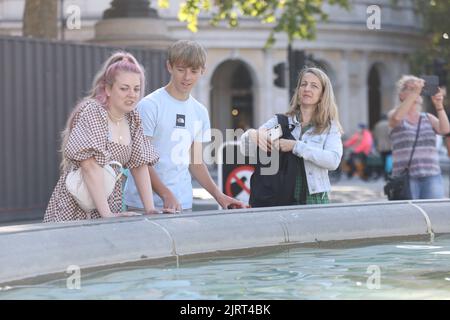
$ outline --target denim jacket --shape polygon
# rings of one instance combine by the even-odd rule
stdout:
[[[343,150],[341,135],[338,126],[334,123],[321,134],[313,134],[314,126],[301,135],[301,125],[296,118],[288,117],[289,124],[295,126],[291,134],[297,141],[292,151],[295,155],[304,159],[305,170],[306,174],[309,193],[312,194],[323,192],[329,192],[331,189],[328,173],[328,171],[337,169],[341,161]],[[244,154],[248,154],[250,140],[248,130],[241,136],[241,150]],[[278,122],[276,115],[260,127],[269,129],[274,127]]]

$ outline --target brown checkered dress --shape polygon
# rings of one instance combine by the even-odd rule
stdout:
[[[65,184],[66,175],[72,170],[78,169],[81,161],[94,157],[99,165],[103,166],[110,161],[118,161],[126,168],[134,168],[143,165],[153,165],[158,161],[159,157],[149,140],[144,136],[140,118],[136,109],[126,115],[130,127],[131,137],[131,145],[123,145],[108,140],[109,131],[108,127],[107,112],[96,100],[90,99],[83,102],[79,112],[75,115],[73,125],[65,151],[66,156],[73,166],[61,174],[49,202],[44,218],[44,222],[56,222],[88,219],[88,213],[82,210],[67,190]],[[121,186],[123,181],[119,180],[116,184],[113,192],[109,198],[108,202],[112,212],[120,212],[122,207],[122,190]],[[92,219],[101,217],[97,210],[90,210],[90,215]]]

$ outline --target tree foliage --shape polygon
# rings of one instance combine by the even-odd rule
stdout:
[[[423,19],[424,35],[428,42],[424,48],[412,56],[411,63],[413,72],[417,74],[425,72],[428,73],[441,73],[441,79],[445,83],[450,84],[450,38],[450,1],[444,0],[413,0],[416,10],[423,15]],[[443,80],[442,77],[447,77]]]
[[[257,19],[262,23],[272,23],[273,27],[266,43],[267,47],[271,45],[275,42],[275,34],[281,32],[285,33],[288,37],[289,42],[296,38],[303,39],[314,39],[316,35],[316,24],[318,20],[326,21],[329,17],[323,10],[324,1],[331,5],[338,5],[349,10],[349,0],[238,0],[187,0],[180,5],[178,17],[180,21],[186,22],[189,30],[196,32],[198,28],[198,17],[201,12],[207,12],[212,14],[211,21],[212,25],[216,25],[221,21],[226,21],[230,27],[237,27],[239,24],[239,19],[243,17],[251,17]],[[169,5],[169,0],[159,0],[159,6],[163,8]]]

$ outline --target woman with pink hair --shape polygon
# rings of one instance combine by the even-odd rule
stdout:
[[[156,163],[159,158],[149,140],[144,136],[140,118],[135,108],[138,101],[142,98],[144,92],[145,77],[143,69],[132,55],[126,52],[116,52],[109,57],[95,77],[90,94],[79,102],[69,117],[65,129],[62,133],[62,151],[61,175],[54,190],[45,213],[44,222],[55,222],[137,215],[133,212],[122,212],[122,182],[119,178],[112,193],[108,198],[103,183],[103,168],[109,161],[116,161],[129,168],[135,180],[147,213],[155,213],[153,201],[151,181],[147,166]],[[96,208],[88,211],[83,210],[66,188],[66,177],[71,171],[81,168],[82,177]]]

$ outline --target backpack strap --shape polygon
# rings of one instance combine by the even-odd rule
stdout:
[[[284,139],[285,138],[287,138],[291,136],[291,134],[292,130],[296,127],[290,128],[289,129],[289,124],[288,117],[284,114],[276,114],[277,118],[278,124],[280,124],[282,129]]]
[[[412,150],[408,164],[409,165],[405,168],[408,170],[409,170],[412,160],[415,149],[417,142],[419,134],[421,123],[422,118],[422,114],[420,114],[420,115],[417,128],[416,135]]]

